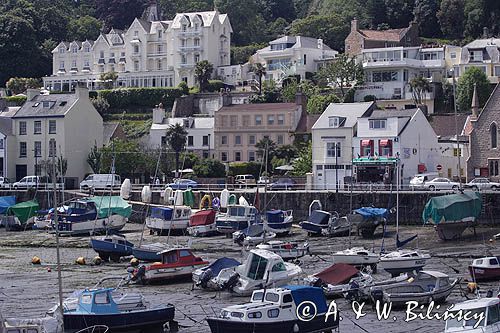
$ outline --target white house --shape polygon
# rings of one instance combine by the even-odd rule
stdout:
[[[91,89],[98,89],[104,86],[99,77],[103,73],[114,71],[119,75],[115,87],[175,87],[183,80],[190,86],[195,85],[194,69],[197,62],[208,60],[215,68],[230,65],[230,45],[232,29],[227,14],[220,14],[217,10],[204,12],[179,13],[170,21],[160,21],[155,2],[152,2],[146,11],[143,19],[136,18],[126,31],[112,29],[108,34],[102,34],[94,41],[85,41],[61,42],[53,51],[53,74],[44,78],[44,88],[51,90],[70,90],[78,82],[83,82]]]
[[[170,126],[177,124],[181,124],[188,132],[186,146],[186,150],[197,154],[204,158],[213,157],[215,154],[215,147],[214,143],[215,139],[214,132],[214,117],[189,117],[165,118],[165,109],[157,108],[153,110],[153,123],[151,126],[149,136],[149,146],[155,148],[167,146],[166,137],[166,133]]]
[[[312,127],[312,153],[313,175],[314,188],[319,189],[336,189],[337,179],[339,188],[343,188],[346,177],[352,176],[352,153],[353,139],[356,135],[358,118],[370,114],[376,106],[374,102],[363,102],[359,103],[333,103],[328,106]]]
[[[12,116],[12,131],[15,144],[15,149],[8,159],[9,177],[19,179],[27,175],[42,175],[41,161],[61,156],[67,160],[67,179],[75,185],[91,170],[87,162],[87,157],[94,144],[101,148],[103,139],[103,120],[90,101],[87,88],[76,86],[74,94],[39,95],[39,91],[32,89],[28,89],[26,103]]]

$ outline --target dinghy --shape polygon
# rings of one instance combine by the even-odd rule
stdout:
[[[126,240],[126,236],[119,234],[112,234],[97,238],[92,238],[90,241],[90,245],[99,256],[102,260],[107,261],[110,259],[116,262],[119,262],[120,258],[124,256],[129,256],[133,254],[133,250],[134,244]]]
[[[285,261],[298,259],[306,255],[306,254],[310,254],[309,243],[307,242],[288,241],[270,240],[257,245],[256,248],[259,249],[270,251],[282,257]]]
[[[199,286],[204,289],[221,290],[222,286],[217,283],[219,276],[220,272],[224,269],[231,268],[241,265],[240,261],[230,258],[224,257],[218,259],[209,265],[205,267],[195,270],[192,275],[193,283],[197,286]]]
[[[161,256],[159,253],[163,251],[169,247],[163,243],[153,243],[151,244],[144,244],[140,246],[132,248],[132,253],[135,258],[141,261],[152,262],[156,262],[161,261]]]
[[[380,259],[379,267],[383,269],[389,273],[393,276],[397,276],[401,273],[407,272],[418,271],[422,269],[426,264],[431,257],[428,253],[416,250],[411,250],[401,249],[382,255]]]

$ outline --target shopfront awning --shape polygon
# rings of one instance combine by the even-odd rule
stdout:
[[[366,157],[362,157],[360,158],[356,158],[352,161],[354,165],[380,165],[395,164],[399,161],[398,160],[397,158],[383,157],[376,157],[378,158],[372,157],[370,158]]]
[[[384,140],[380,140],[380,141],[379,145],[383,147],[391,146],[390,145],[390,140],[386,139]]]
[[[363,140],[362,139],[361,144],[363,147],[370,146],[371,144],[371,140]]]

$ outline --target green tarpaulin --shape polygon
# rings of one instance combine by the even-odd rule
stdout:
[[[26,223],[29,218],[35,216],[37,211],[39,210],[39,206],[37,202],[35,201],[25,201],[27,202],[22,202],[12,206],[8,208],[7,213],[7,215],[15,215],[19,220],[22,224]]]
[[[482,200],[480,194],[477,192],[468,191],[461,194],[453,194],[440,196],[431,198],[427,203],[423,211],[422,216],[424,223],[430,223],[439,224],[440,222],[451,221],[459,221],[465,218],[469,218],[471,217],[478,218],[481,212],[482,206]]]
[[[183,191],[183,201],[184,205],[192,207],[194,207],[194,195],[191,189],[190,189]]]
[[[88,199],[89,201],[94,202],[97,208],[98,214],[98,218],[104,218],[113,214],[120,215],[127,218],[129,217],[132,211],[132,208],[130,204],[124,200],[119,196],[95,196]]]

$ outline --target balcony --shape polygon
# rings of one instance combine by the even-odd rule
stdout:
[[[192,64],[182,63],[178,66],[181,68],[191,68],[195,67],[195,64]]]
[[[116,58],[109,58],[108,63],[111,64],[116,64],[115,59]]]
[[[73,67],[70,69],[70,73],[72,74],[76,74],[78,71],[79,70],[75,67]]]
[[[126,59],[127,58],[123,57],[119,59],[119,64],[125,64],[126,63]]]
[[[363,59],[362,65],[364,69],[385,68],[396,68],[400,67],[423,68],[445,68],[445,60],[425,60],[406,58],[400,59],[391,59]]]
[[[294,57],[294,50],[290,48],[287,48],[287,49],[271,51],[272,50],[257,51],[257,52],[261,57],[265,59],[270,58],[279,58],[290,57]]]
[[[82,72],[83,73],[87,73],[91,72],[91,71],[90,67],[83,67]]]
[[[99,60],[98,58],[98,64],[103,65],[105,64],[105,59],[104,58],[100,58]]]
[[[202,30],[194,30],[190,31],[189,30],[185,31],[180,31],[179,33],[179,37],[183,37],[198,36],[202,35]]]
[[[167,52],[166,51],[163,51],[159,52],[152,52],[147,54],[147,57],[165,57],[167,56]]]
[[[202,51],[202,47],[199,45],[197,46],[180,46],[178,50],[180,52],[189,52],[198,51]]]

